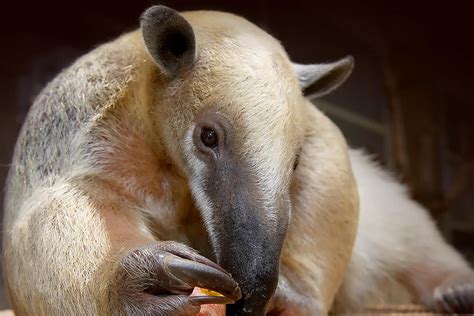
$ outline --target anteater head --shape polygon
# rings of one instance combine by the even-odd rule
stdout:
[[[202,11],[181,14],[165,6],[152,6],[141,16],[141,27],[145,45],[166,85],[165,92],[157,89],[152,112],[168,154],[176,165],[187,175],[190,187],[210,237],[210,241],[218,263],[232,274],[241,287],[243,297],[237,304],[228,307],[228,314],[262,315],[278,281],[280,255],[291,212],[290,189],[293,173],[298,164],[298,157],[304,142],[304,89],[321,95],[331,91],[346,79],[352,68],[352,58],[346,58],[336,63],[317,65],[293,65],[281,45],[267,33],[242,18],[226,13]]]

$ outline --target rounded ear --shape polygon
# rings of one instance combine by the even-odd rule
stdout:
[[[141,15],[140,22],[143,38],[148,51],[165,75],[171,79],[177,76],[179,73],[188,69],[192,66],[195,60],[195,38],[193,30],[190,24],[176,11],[165,6],[157,5],[149,8]]]
[[[328,94],[342,84],[350,75],[354,66],[354,60],[352,56],[348,56],[333,63],[304,65],[293,63],[293,67],[298,77],[300,86],[306,96],[310,94],[314,97],[319,97]]]

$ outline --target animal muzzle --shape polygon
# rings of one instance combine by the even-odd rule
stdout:
[[[219,227],[213,227],[217,231],[214,249],[217,257],[218,264],[228,271],[239,284],[242,294],[242,298],[234,304],[227,307],[227,315],[265,315],[266,306],[274,293],[278,282],[280,257],[287,226],[287,216],[279,216],[277,221],[278,227],[271,225],[267,217],[269,210],[261,209],[256,209],[250,201],[244,197],[240,196],[239,201],[229,201],[228,206],[220,210],[225,213]],[[288,214],[288,209],[277,210],[277,214]]]
[[[209,168],[208,176],[204,181],[203,191],[209,202],[208,207],[200,207],[218,264],[231,274],[234,280],[238,282],[243,297],[234,304],[227,306],[227,315],[264,315],[267,305],[274,293],[278,283],[280,258],[283,242],[286,234],[291,204],[287,193],[277,197],[265,196],[253,172],[239,160],[226,161],[222,158]]]

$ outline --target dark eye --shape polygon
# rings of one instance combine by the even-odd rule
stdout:
[[[216,131],[215,131],[212,129],[207,128],[203,128],[201,132],[201,140],[204,145],[211,148],[215,148],[217,145],[218,139]]]

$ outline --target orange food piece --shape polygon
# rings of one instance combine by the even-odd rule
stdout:
[[[226,306],[221,304],[203,304],[205,305],[201,305],[201,307],[200,312],[196,315],[199,316],[225,316],[225,314]],[[197,287],[195,287],[191,295],[192,296],[225,296],[215,291],[214,291]]]
[[[218,292],[202,288],[195,287],[200,295],[213,296],[224,297],[224,295]]]

